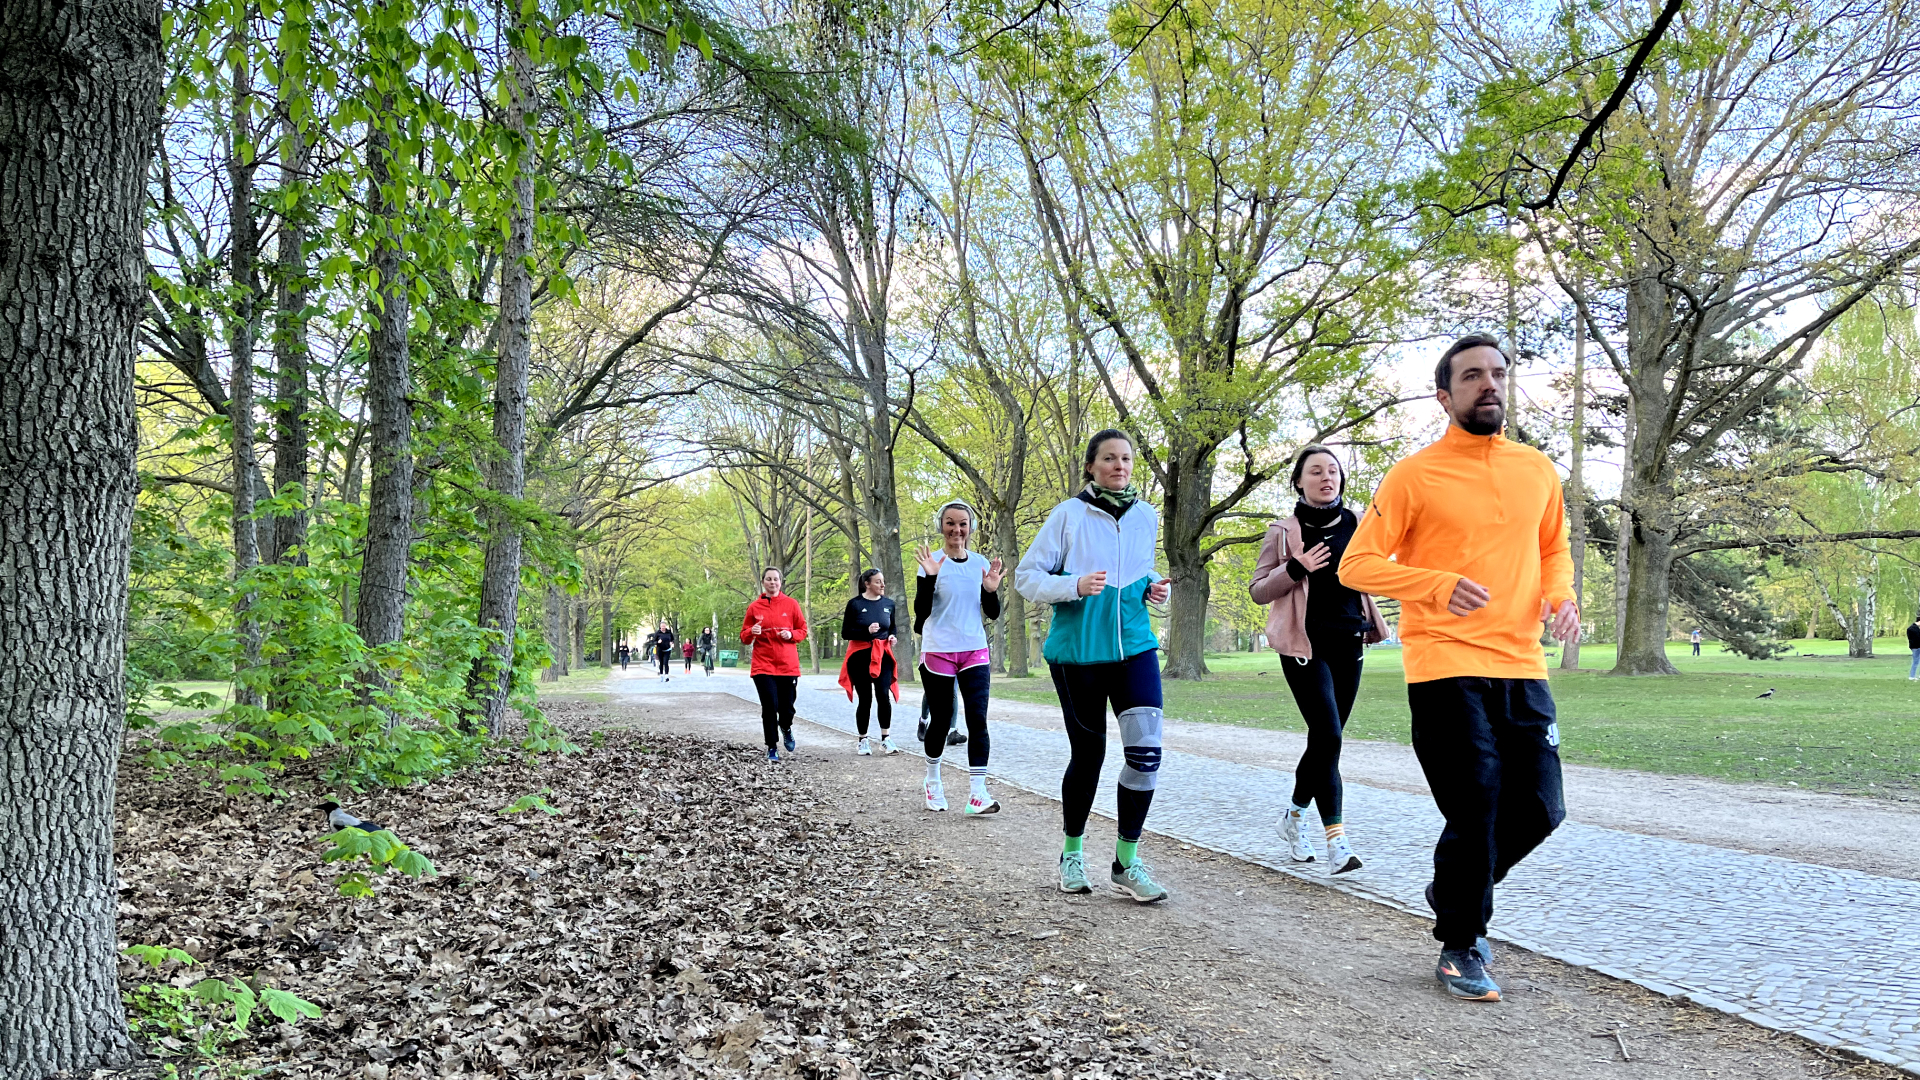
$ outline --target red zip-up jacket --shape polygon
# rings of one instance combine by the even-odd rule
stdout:
[[[774,597],[758,596],[748,607],[742,624],[741,643],[753,646],[750,673],[797,676],[801,674],[796,645],[806,639],[808,627],[805,615],[799,604],[785,593]],[[784,641],[776,632],[782,629],[792,631],[792,637]],[[757,636],[752,632],[756,622],[762,627],[762,633]]]

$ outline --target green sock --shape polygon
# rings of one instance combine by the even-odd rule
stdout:
[[[1129,867],[1135,862],[1137,857],[1138,841],[1129,841],[1123,838],[1117,841],[1116,848],[1116,860],[1123,869]]]
[[[1084,836],[1071,836],[1069,835],[1064,837],[1063,854],[1072,853],[1078,853],[1083,850]]]

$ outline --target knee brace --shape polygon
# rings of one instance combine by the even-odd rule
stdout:
[[[1163,711],[1159,708],[1142,707],[1127,710],[1118,716],[1123,745],[1124,763],[1119,775],[1119,786],[1140,791],[1150,791],[1155,788],[1162,755],[1162,731]]]

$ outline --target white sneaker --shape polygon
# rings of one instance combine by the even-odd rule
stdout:
[[[1329,838],[1328,847],[1329,875],[1345,874],[1360,869],[1363,865],[1362,861],[1355,856],[1345,837]]]
[[[1304,834],[1302,828],[1303,814],[1289,810],[1283,813],[1278,832],[1282,839],[1288,844],[1290,858],[1296,862],[1314,862],[1317,858],[1317,854],[1311,842]]]
[[[948,810],[948,805],[944,796],[943,785],[942,781],[938,779],[930,779],[925,782],[924,789],[926,809],[932,812],[943,812]]]
[[[899,754],[901,751],[893,742],[889,736],[883,736],[880,742],[881,752],[886,755]]]
[[[870,739],[866,737],[861,737],[858,742],[858,746],[856,752],[856,756],[872,756],[872,752]]]

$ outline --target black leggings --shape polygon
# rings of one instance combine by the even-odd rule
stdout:
[[[671,654],[663,650],[657,651],[657,658],[658,674],[665,675],[670,673],[670,664]]]
[[[930,711],[924,746],[929,759],[939,758],[945,751],[947,735],[953,721],[956,682],[963,702],[969,739],[967,745],[970,768],[983,768],[988,765],[990,751],[987,718],[990,684],[990,667],[983,664],[964,669],[955,676],[939,675],[921,665],[920,670],[924,686],[923,698]]]
[[[777,746],[781,732],[789,732],[794,718],[798,676],[760,673],[752,675],[760,703],[765,745],[770,748]]]
[[[1083,837],[1104,762],[1109,701],[1120,724],[1125,759],[1117,791],[1118,833],[1123,840],[1139,841],[1155,788],[1162,755],[1162,694],[1157,651],[1151,650],[1121,661],[1101,664],[1050,664],[1050,669],[1062,709],[1072,754],[1062,781],[1063,831],[1067,836]]]
[[[846,661],[848,676],[857,696],[856,719],[858,735],[864,739],[868,735],[870,713],[877,699],[879,727],[883,735],[890,730],[893,704],[890,691],[895,679],[894,657],[890,654],[883,657],[881,671],[877,679],[870,674],[870,647],[849,653]]]
[[[1296,768],[1292,804],[1306,807],[1311,799],[1317,803],[1322,822],[1329,825],[1343,822],[1343,788],[1339,769],[1343,729],[1352,712],[1362,671],[1363,656],[1356,641],[1313,645],[1314,657],[1302,663],[1298,657],[1281,656],[1287,682],[1307,728],[1307,745]]]

